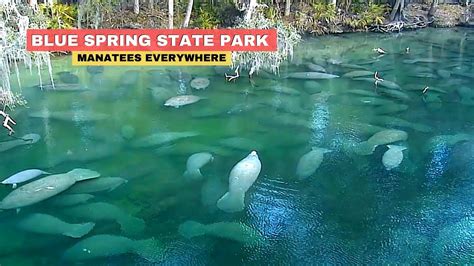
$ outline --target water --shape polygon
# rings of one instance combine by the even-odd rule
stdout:
[[[12,114],[18,123],[15,136],[36,133],[42,137],[37,143],[18,147],[2,153],[0,176],[7,177],[23,169],[38,168],[55,173],[67,172],[75,168],[88,168],[99,172],[104,176],[120,177],[129,180],[112,191],[95,192],[89,203],[104,202],[120,208],[119,221],[131,223],[132,229],[123,230],[116,221],[97,221],[93,230],[83,238],[101,234],[120,235],[137,240],[153,238],[162,244],[149,253],[159,258],[158,265],[316,264],[395,263],[474,263],[474,184],[472,174],[474,170],[474,122],[472,115],[474,108],[474,32],[470,29],[429,29],[395,35],[349,34],[308,39],[298,48],[292,62],[282,67],[280,77],[294,72],[309,71],[307,63],[315,63],[340,76],[354,70],[378,71],[381,78],[400,85],[402,94],[375,84],[372,76],[367,81],[341,78],[314,81],[273,77],[264,73],[253,79],[253,86],[245,76],[233,83],[226,83],[222,73],[231,70],[202,67],[184,68],[138,68],[106,67],[103,73],[92,74],[85,68],[72,68],[68,57],[57,58],[53,63],[56,74],[56,84],[75,83],[76,75],[81,86],[69,85],[86,91],[42,91],[32,86],[39,81],[27,71],[22,72],[22,92],[29,103],[27,108],[19,108]],[[2,265],[68,264],[64,258],[65,251],[81,240],[68,237],[31,233],[19,228],[18,223],[32,213],[47,213],[70,223],[83,223],[92,220],[69,215],[73,207],[56,207],[50,200],[24,208],[17,214],[13,209],[1,212],[0,261]],[[253,149],[258,151],[263,171],[245,196],[245,211],[230,214],[217,209],[216,202],[227,189],[229,171]],[[187,239],[178,234],[179,225],[189,220],[209,224],[219,222],[241,222],[257,231],[263,241],[254,247],[223,238],[204,236]],[[381,144],[371,155],[361,156],[354,152],[354,146],[384,128],[400,129],[407,132],[409,138],[394,143],[408,148],[399,167],[388,172],[381,162],[387,147]],[[313,175],[302,181],[296,177],[296,166],[300,157],[315,146],[330,149]],[[202,150],[212,152],[216,159],[202,168],[203,180],[188,181],[183,178],[187,157]],[[134,140],[159,132],[186,132],[198,135],[147,148],[132,148]],[[90,261],[93,265],[148,265],[153,263],[136,254],[129,253]],[[201,101],[178,109],[162,105],[167,98],[187,93],[203,97]],[[210,81],[208,89],[196,91],[189,86],[189,79],[206,76]],[[105,239],[105,247],[115,252],[129,246]],[[84,119],[90,113],[107,115],[89,123]],[[381,57],[371,49],[381,47],[389,53]],[[63,111],[69,112],[61,120],[50,116]],[[0,192],[2,198],[12,191],[5,185]],[[89,244],[84,252],[96,250]],[[147,225],[140,231],[140,219]],[[137,250],[147,250],[142,246],[134,244]],[[4,133],[1,140],[12,140]],[[297,90],[284,93],[286,88]]]

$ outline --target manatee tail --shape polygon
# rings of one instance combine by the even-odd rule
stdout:
[[[72,230],[71,230],[67,232],[63,233],[63,235],[74,238],[80,238],[87,234],[94,228],[95,224],[96,223],[88,222],[90,223],[78,224],[72,225]]]
[[[190,180],[199,180],[203,178],[203,177],[201,173],[199,167],[198,169],[188,170],[185,171],[183,175],[186,178]]]
[[[131,216],[127,216],[117,221],[120,224],[121,230],[124,234],[129,235],[137,235],[143,232],[145,228],[145,223],[142,219]]]
[[[145,240],[138,240],[133,242],[133,252],[150,262],[156,263],[161,261],[163,258],[164,249],[161,243],[153,238]]]
[[[185,222],[180,225],[178,230],[179,234],[186,238],[191,238],[204,235],[206,234],[206,226],[200,223],[195,221],[190,220]]]
[[[217,207],[222,210],[226,212],[237,212],[241,211],[245,208],[244,201],[245,194],[243,193],[235,192],[231,192],[229,191],[220,198],[217,203]]]
[[[97,172],[92,170],[78,168],[66,173],[77,181],[81,181],[95,178],[100,177],[100,173]]]
[[[369,143],[366,141],[365,141],[358,144],[353,148],[355,153],[359,155],[368,155],[372,154],[377,146],[378,145],[373,145]]]

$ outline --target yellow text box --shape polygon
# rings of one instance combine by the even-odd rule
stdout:
[[[77,66],[230,66],[232,63],[231,52],[150,52],[72,52],[72,65]]]

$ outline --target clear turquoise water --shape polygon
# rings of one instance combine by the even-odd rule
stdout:
[[[145,230],[132,234],[124,233],[116,222],[97,221],[94,229],[85,238],[101,234],[122,235],[134,240],[154,238],[162,244],[155,252],[161,259],[152,263],[135,254],[112,256],[86,262],[91,265],[239,265],[267,265],[427,263],[474,263],[474,140],[470,140],[474,132],[474,30],[458,29],[430,29],[391,35],[367,34],[348,34],[307,39],[298,47],[292,62],[282,67],[280,77],[263,74],[253,78],[253,86],[245,76],[233,83],[226,83],[222,73],[229,70],[204,67],[182,68],[139,68],[107,67],[101,74],[90,74],[86,68],[70,67],[70,58],[62,57],[54,60],[54,73],[65,71],[76,76],[54,75],[56,83],[73,82],[77,75],[82,91],[70,92],[39,90],[36,76],[22,70],[22,93],[28,101],[27,108],[17,108],[12,114],[17,123],[15,137],[34,132],[42,137],[36,144],[20,146],[2,153],[0,176],[5,178],[24,169],[39,168],[57,174],[76,168],[86,168],[100,172],[103,177],[112,176],[130,180],[114,190],[97,192],[91,202],[107,202],[145,222]],[[69,207],[56,207],[48,200],[20,210],[6,210],[0,213],[0,265],[42,265],[69,264],[63,260],[63,252],[81,240],[62,236],[36,234],[20,229],[17,223],[32,213],[46,213],[71,223],[81,223],[89,220],[68,215]],[[236,213],[226,213],[216,208],[215,202],[225,193],[231,168],[253,149],[258,150],[263,170],[245,197],[246,210]],[[208,224],[219,222],[241,222],[262,234],[263,244],[256,246],[248,246],[228,239],[209,236],[185,238],[178,233],[178,226],[189,219]],[[354,152],[351,145],[364,141],[381,129],[373,126],[405,130],[409,137],[394,144],[407,146],[401,166],[387,172],[381,158],[388,148],[382,144],[370,155],[362,156]],[[356,65],[371,72],[378,71],[383,79],[394,82],[401,87],[401,94],[373,83],[344,77],[313,81],[283,78],[294,72],[309,71],[307,63],[316,63],[326,68],[327,72],[341,76],[356,69]],[[315,146],[331,149],[313,175],[304,180],[296,179],[296,166],[300,157]],[[192,131],[199,135],[163,145],[139,149],[130,146],[134,140],[157,132]],[[208,151],[214,154],[215,160],[202,168],[203,180],[190,182],[183,178],[187,159],[192,153]],[[89,122],[32,117],[36,112],[66,111],[78,118],[86,112],[106,114],[108,119]],[[175,109],[163,106],[165,99],[184,91],[205,98],[194,104]],[[190,89],[188,77],[208,77],[211,83],[207,90]],[[430,139],[435,136],[461,134],[465,137],[452,141],[436,141],[429,147]],[[273,91],[279,85],[297,90],[300,95],[290,95]],[[379,107],[364,102],[363,97],[373,97],[372,101],[384,100]],[[1,198],[11,192],[11,186],[2,186],[0,190]],[[372,49],[380,46],[388,53],[380,57]],[[11,140],[3,130],[1,140]],[[412,123],[408,126],[395,119],[403,119]],[[115,243],[110,243],[109,248],[116,251]],[[428,93],[421,93],[428,86]]]

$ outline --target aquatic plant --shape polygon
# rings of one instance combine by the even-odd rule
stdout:
[[[296,29],[290,25],[284,23],[280,21],[273,21],[265,17],[261,7],[256,9],[248,19],[241,19],[235,28],[251,28],[264,29],[277,28],[278,48],[276,52],[233,52],[232,57],[233,67],[241,67],[239,68],[248,70],[250,76],[255,73],[257,73],[261,70],[267,70],[275,74],[279,74],[279,68],[282,62],[286,60],[288,57],[292,57],[294,47],[300,42],[301,38]]]
[[[46,65],[52,81],[52,72],[49,53],[43,52],[36,52],[34,53],[26,51],[26,30],[29,28],[46,28],[45,19],[40,12],[37,12],[24,4],[18,3],[13,0],[5,0],[0,2],[0,77],[1,81],[0,86],[0,104],[3,110],[7,107],[11,109],[17,105],[23,105],[26,103],[19,94],[15,94],[11,91],[10,76],[12,67],[16,70],[18,82],[21,85],[20,77],[18,71],[20,61],[32,71],[33,66],[36,66],[41,83],[41,68]]]

